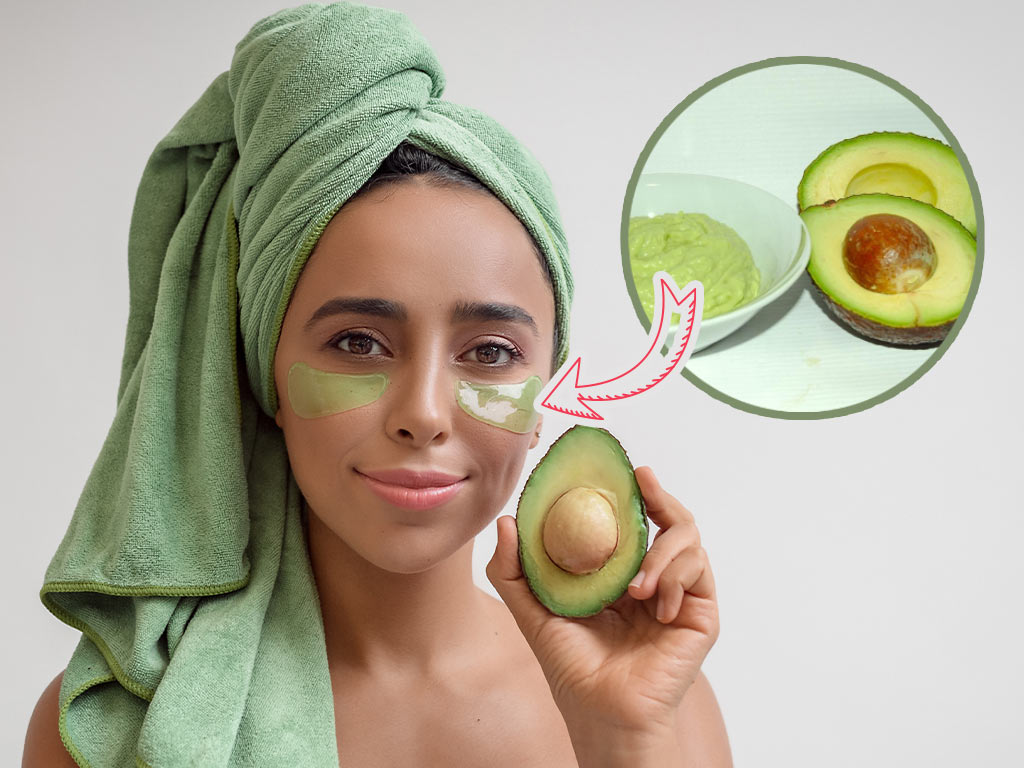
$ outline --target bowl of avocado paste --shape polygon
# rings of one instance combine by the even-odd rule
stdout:
[[[661,269],[669,273],[680,287],[696,279],[704,285],[704,311],[695,350],[705,348],[740,328],[761,309],[780,296],[801,276],[808,261],[810,242],[804,224],[794,208],[768,192],[735,180],[702,175],[662,173],[640,175],[624,227],[624,273],[638,316],[650,323],[654,301],[653,275]]]
[[[680,287],[692,280],[699,280],[704,285],[704,321],[743,305],[757,297],[760,283],[760,275],[745,241],[731,228],[705,214],[680,211],[647,217],[631,217],[628,237],[631,267],[638,297],[648,317],[652,315],[654,307],[654,274],[661,270],[668,271]]]

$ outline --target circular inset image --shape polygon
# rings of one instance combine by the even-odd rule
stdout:
[[[952,133],[923,101],[898,83],[868,68],[834,59],[799,57],[767,60],[733,70],[697,89],[668,115],[645,146],[628,187],[623,208],[622,245],[624,278],[639,318],[649,329],[654,301],[654,274],[666,270],[679,285],[698,279],[704,284],[704,310],[695,348],[683,372],[689,380],[713,396],[745,411],[786,418],[823,418],[860,411],[901,392],[930,368],[954,339],[973,301],[981,273],[983,224],[980,196],[970,167]]]

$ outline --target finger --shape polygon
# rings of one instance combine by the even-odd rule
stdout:
[[[634,473],[644,499],[647,513],[651,520],[661,529],[665,529],[682,522],[693,522],[693,515],[673,496],[663,489],[650,466],[637,467]]]
[[[668,624],[677,620],[686,594],[703,599],[714,599],[714,583],[706,551],[698,545],[686,549],[674,560],[662,575],[655,614],[658,621]]]
[[[534,597],[522,572],[518,552],[518,538],[515,519],[507,514],[497,519],[497,543],[495,551],[486,568],[487,577],[512,614],[528,642],[532,643],[543,623],[553,616]]]
[[[662,530],[661,535],[657,536],[643,559],[640,569],[629,586],[629,593],[637,599],[647,599],[654,595],[658,588],[659,581],[665,569],[688,547],[700,545],[700,537],[696,526],[691,522],[682,522]]]

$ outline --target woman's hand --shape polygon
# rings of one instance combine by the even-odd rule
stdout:
[[[696,678],[705,657],[718,636],[719,622],[713,577],[692,514],[661,487],[650,467],[640,467],[634,472],[646,504],[648,516],[660,528],[626,594],[595,616],[572,619],[552,615],[532,594],[520,568],[515,521],[509,515],[498,519],[498,546],[487,568],[487,576],[507,605],[538,660],[579,753],[579,742],[594,736],[637,744],[668,739],[677,729],[679,707],[683,697]]]

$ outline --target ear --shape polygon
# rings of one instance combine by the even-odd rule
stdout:
[[[538,418],[530,444],[529,449],[535,448],[538,444],[543,421],[543,417],[541,414]]]
[[[281,417],[281,410],[279,407],[275,414],[275,422],[279,428],[283,429]]]

